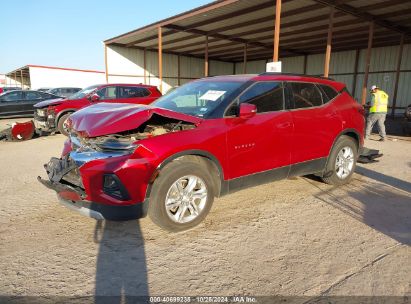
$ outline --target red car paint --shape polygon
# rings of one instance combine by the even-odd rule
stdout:
[[[32,138],[34,134],[34,126],[33,121],[27,121],[29,122],[19,123],[17,122],[12,124],[11,132],[12,138],[12,139],[17,140],[27,140]]]
[[[100,102],[117,103],[148,104],[152,103],[156,99],[161,96],[161,94],[156,86],[137,84],[106,84],[102,85],[96,86],[90,92],[83,97],[78,99],[71,99],[71,98],[46,101],[41,102],[35,105],[35,124],[37,129],[43,131],[54,131],[58,124],[59,119],[65,114],[74,112],[80,109]],[[97,101],[92,101],[92,95],[108,87],[117,88],[130,87],[145,88],[149,93],[149,95],[144,97],[118,98],[101,98]],[[39,111],[36,109],[42,109]],[[41,112],[44,115],[40,115]]]
[[[306,76],[272,75],[250,76],[224,76],[211,78],[203,81],[237,81],[250,84],[246,88],[257,82],[273,81],[284,82],[303,82],[328,85],[338,92],[337,96],[321,106],[299,109],[286,108],[285,110],[261,113],[247,117],[238,116],[216,117],[206,119],[152,106],[126,105],[115,107],[110,104],[101,104],[86,108],[70,116],[69,125],[73,132],[86,139],[135,129],[155,115],[175,119],[194,124],[195,128],[146,138],[136,141],[139,146],[132,154],[117,157],[97,158],[82,165],[78,168],[85,194],[81,197],[81,201],[104,205],[119,206],[131,206],[147,201],[151,184],[165,163],[181,155],[201,155],[211,160],[220,170],[222,187],[219,195],[228,193],[243,186],[242,179],[275,170],[279,173],[281,178],[312,173],[310,168],[303,167],[302,163],[315,165],[317,160],[324,164],[337,138],[344,133],[356,138],[359,147],[363,146],[364,119],[361,113],[361,107],[347,92],[344,84],[326,79]],[[115,174],[130,194],[128,200],[120,200],[104,192],[102,183],[105,174]],[[68,139],[65,144],[62,156],[69,156],[73,148],[73,143]],[[60,196],[70,200],[65,192],[56,190]]]
[[[194,123],[199,123],[203,119],[163,109],[146,106],[130,104],[108,104],[102,103],[92,107],[91,109],[84,109],[81,115],[76,115],[76,119],[69,119],[68,124],[72,128],[88,137],[95,137],[130,130],[136,128],[149,119],[154,113],[162,116],[169,117]]]

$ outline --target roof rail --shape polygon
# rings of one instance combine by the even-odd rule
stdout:
[[[260,74],[259,75],[259,76],[268,75],[278,75],[278,76],[282,75],[289,76],[301,76],[317,78],[322,79],[330,80],[334,81],[334,79],[329,77],[325,77],[320,75],[311,75],[296,73],[290,73],[272,72],[265,72]]]

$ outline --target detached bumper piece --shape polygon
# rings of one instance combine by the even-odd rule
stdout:
[[[379,150],[366,148],[367,147],[363,147],[362,149],[361,147],[360,154],[358,160],[359,163],[363,163],[364,164],[368,163],[377,162],[377,160],[374,160],[383,156],[384,155],[380,153]]]
[[[4,130],[0,132],[0,140],[13,141],[19,141],[28,140],[32,138],[33,138],[35,132],[35,128],[32,120],[27,122],[21,123],[13,123],[11,127]]]
[[[49,180],[45,180],[37,176],[38,181],[48,188],[56,191],[61,204],[70,209],[85,216],[93,218],[97,220],[108,220],[119,221],[136,219],[145,217],[147,213],[147,206],[146,202],[123,206],[106,205],[86,200],[86,195],[77,166],[73,160],[68,157],[61,159],[53,158],[44,166],[46,170]],[[108,186],[111,195],[128,196],[127,191],[118,185],[122,184],[113,183],[108,179],[105,186]],[[106,175],[109,176],[116,176],[114,175]]]

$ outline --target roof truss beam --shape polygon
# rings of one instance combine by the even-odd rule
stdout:
[[[232,37],[227,35],[219,34],[218,33],[210,34],[208,32],[196,29],[187,29],[187,28],[176,25],[168,25],[167,28],[184,32],[194,33],[195,34],[205,36],[217,38],[222,40],[226,40],[238,43],[246,44],[252,46],[261,47],[259,48],[270,49],[272,52],[272,46],[268,44],[261,43],[261,42],[245,40],[246,39]],[[289,49],[284,49],[283,47],[283,50],[298,55],[303,55],[304,53],[294,51]]]
[[[312,0],[321,4],[333,7],[337,10],[354,16],[366,21],[371,21],[380,26],[394,31],[402,33],[408,36],[411,36],[411,29],[407,28],[386,20],[378,16],[370,14],[363,8],[356,8],[346,4],[336,4],[337,2],[333,0]],[[373,7],[369,6],[368,10]]]

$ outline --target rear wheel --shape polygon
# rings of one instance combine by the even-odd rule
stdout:
[[[212,176],[208,173],[206,166],[202,163],[195,160],[195,158],[185,158],[183,157],[167,165],[160,173],[153,185],[150,198],[148,214],[153,221],[161,227],[172,232],[176,232],[189,229],[199,224],[206,216],[211,208],[214,198],[215,189],[214,191]]]
[[[68,130],[66,124],[68,117],[73,113],[69,112],[71,113],[67,113],[63,115],[62,115],[58,121],[57,128],[60,133],[66,136],[68,136]]]
[[[326,183],[334,185],[342,185],[348,183],[351,179],[355,169],[358,156],[358,148],[357,144],[353,138],[344,135],[339,138],[332,149],[332,150],[328,159],[327,166],[322,180]]]

